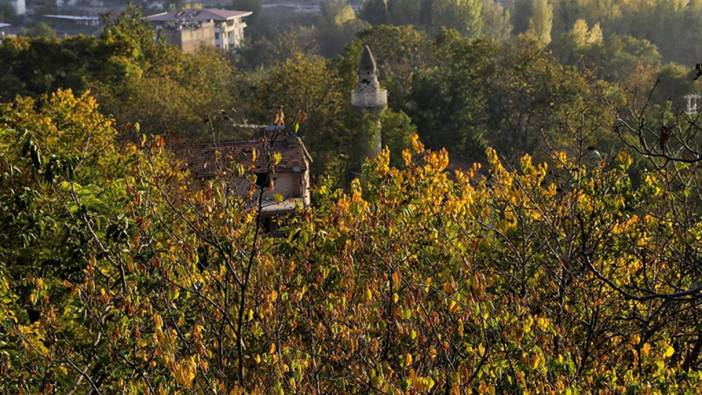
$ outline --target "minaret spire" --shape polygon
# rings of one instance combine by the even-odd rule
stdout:
[[[381,88],[378,80],[376,63],[370,48],[366,45],[364,48],[359,64],[358,73],[358,83],[355,89],[352,93],[352,105],[357,108],[363,111],[383,111],[387,106],[387,91]]]

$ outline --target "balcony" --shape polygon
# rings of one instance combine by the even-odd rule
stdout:
[[[352,105],[356,107],[383,107],[387,106],[387,90],[383,89],[378,89],[380,90],[368,92],[358,91],[352,91]]]

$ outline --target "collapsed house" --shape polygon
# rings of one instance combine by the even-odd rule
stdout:
[[[224,141],[214,144],[197,145],[180,150],[187,162],[193,176],[202,181],[216,177],[227,177],[231,179],[229,191],[240,196],[248,196],[251,186],[252,173],[255,178],[257,193],[262,193],[262,217],[267,218],[295,212],[299,209],[310,205],[310,164],[312,159],[301,139],[284,126],[269,126],[262,130],[259,137],[242,141]],[[236,165],[241,165],[246,173],[242,176],[233,170]],[[277,157],[277,161],[270,162],[269,157]]]

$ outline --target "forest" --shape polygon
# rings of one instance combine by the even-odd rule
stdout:
[[[309,393],[313,394],[700,393],[702,375],[702,120],[686,96],[700,93],[702,49],[702,0],[366,0],[357,10],[343,0],[324,0],[320,15],[283,15],[264,10],[258,0],[234,0],[230,8],[253,11],[244,47],[230,52],[204,48],[190,55],[158,40],[137,4],[110,18],[99,36],[57,37],[46,27],[0,41],[0,304],[0,392],[26,394]],[[311,156],[312,205],[281,220],[275,233],[264,228],[256,181],[243,196],[230,193],[231,174],[252,178],[251,169],[233,162],[208,181],[195,180],[177,147],[223,140],[257,137],[254,125],[285,124],[303,140]],[[372,49],[389,104],[381,116],[382,152],[364,162],[360,177],[349,176],[362,125],[350,102],[365,45]],[[277,152],[261,152],[271,172],[279,159]]]

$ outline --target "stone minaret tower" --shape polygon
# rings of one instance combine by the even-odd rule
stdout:
[[[380,151],[382,147],[380,116],[387,107],[387,90],[382,89],[378,81],[376,64],[369,47],[365,46],[359,65],[358,74],[359,80],[357,86],[352,92],[352,106],[358,115],[360,126],[355,139],[356,150],[352,170],[352,176],[358,175],[364,158],[374,158]]]

